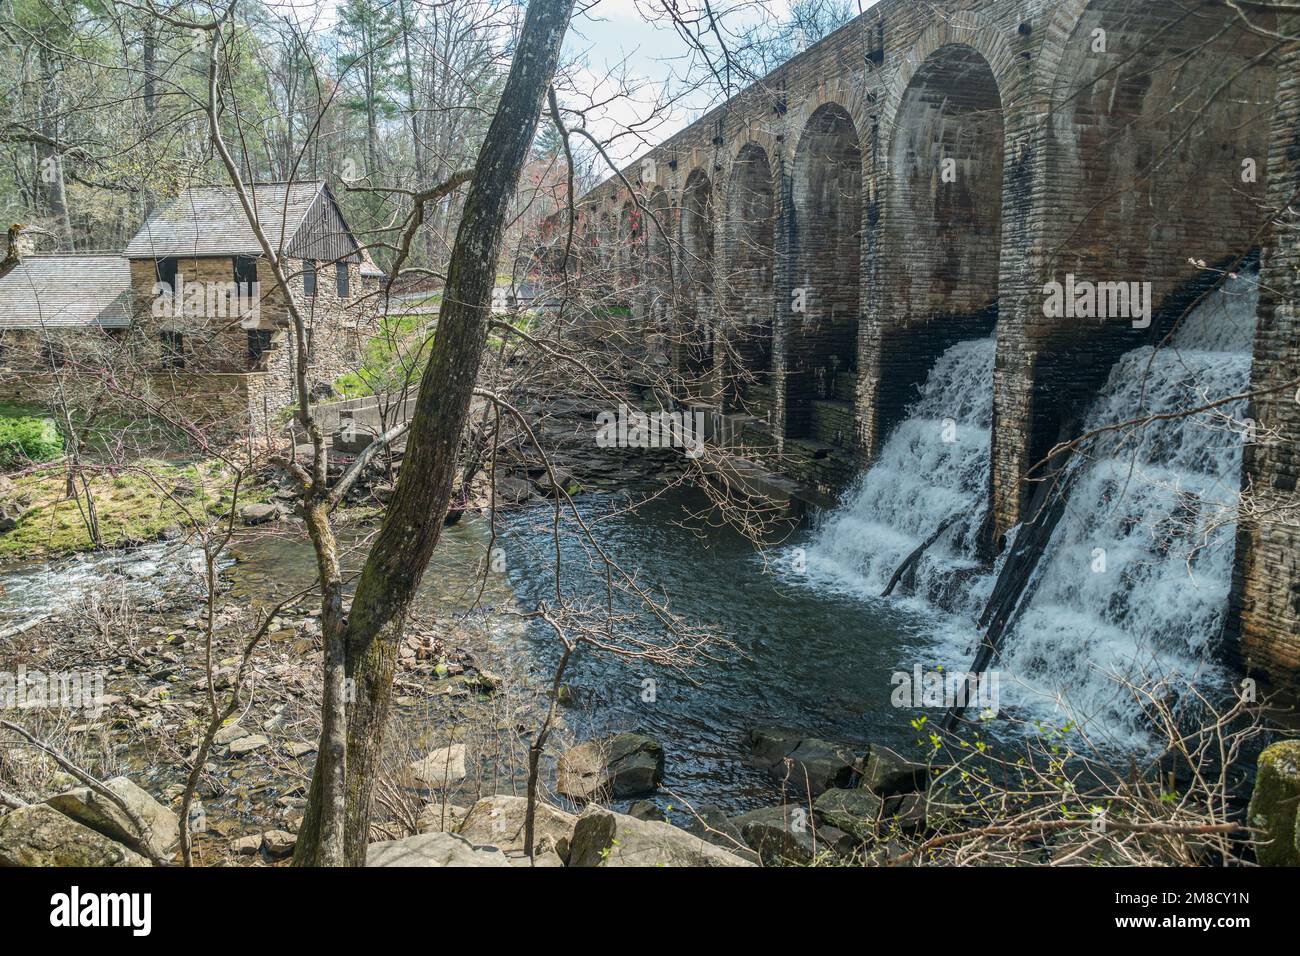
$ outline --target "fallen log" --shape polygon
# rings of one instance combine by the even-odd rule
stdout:
[[[881,596],[888,597],[904,575],[918,563],[921,557],[957,519],[960,515],[954,514],[943,521],[933,533],[919,546],[908,555],[894,572]]]

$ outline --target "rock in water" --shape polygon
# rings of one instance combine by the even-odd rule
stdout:
[[[740,830],[718,807],[708,804],[701,804],[695,811],[695,816],[687,827],[687,832],[752,862],[758,862],[758,855],[747,846]]]
[[[630,806],[628,810],[629,815],[641,820],[648,820],[660,822],[668,822],[665,812],[652,799],[643,799],[637,801]]]
[[[574,831],[569,867],[687,866],[700,867],[748,866],[753,865],[739,857],[669,824],[652,821],[644,821],[591,805],[579,817]]]
[[[846,746],[813,738],[806,738],[781,762],[769,770],[769,775],[779,780],[783,780],[802,791],[814,796],[833,788],[845,788],[851,786],[855,775],[855,754]]]
[[[453,785],[463,780],[467,773],[466,764],[466,749],[464,744],[455,744],[432,751],[424,758],[414,762],[410,765],[411,772],[418,780],[427,786],[435,789]]]
[[[1249,805],[1248,824],[1259,831],[1256,853],[1258,862],[1264,866],[1300,866],[1300,740],[1287,740],[1268,746],[1259,757],[1255,787]]]
[[[165,858],[179,842],[178,816],[126,777],[118,776],[105,781],[105,787],[121,798],[150,830],[147,834],[140,834],[120,807],[103,795],[87,787],[79,787],[44,801],[51,807],[81,824],[146,856],[150,848],[156,856]]]
[[[231,756],[241,756],[269,746],[270,742],[266,736],[261,734],[245,734],[234,739],[227,747]]]
[[[654,792],[662,781],[664,765],[664,748],[653,738],[639,733],[621,733],[607,739],[584,742],[562,755],[557,766],[557,787],[560,793],[578,800],[591,800],[599,797],[628,798]]]
[[[473,843],[497,846],[507,852],[525,850],[526,797],[500,795],[482,798],[473,805],[456,832]],[[554,850],[562,860],[569,858],[572,835],[579,817],[538,801],[535,815],[535,851]]]
[[[849,789],[829,789],[816,799],[814,806],[815,815],[822,824],[834,827],[847,833],[861,844],[875,838],[883,801],[871,791],[861,788]]]
[[[907,760],[889,749],[873,744],[869,749],[864,773],[860,785],[883,797],[924,790],[929,776],[929,769],[926,765]]]
[[[372,844],[367,848],[366,867],[442,867],[479,866],[506,867],[511,865],[505,854],[499,848],[488,846],[477,846],[459,835],[439,832],[418,835],[398,840]]]
[[[770,768],[778,765],[797,747],[803,738],[802,734],[778,728],[766,727],[755,727],[748,731],[744,742],[753,763],[760,768]]]
[[[815,857],[817,848],[812,835],[808,811],[802,807],[792,807],[787,805],[764,808],[748,812],[731,821],[739,830],[748,846],[757,853],[764,863],[769,865],[792,864],[808,864]]]
[[[143,867],[151,865],[147,859],[124,846],[66,816],[47,804],[35,804],[12,811],[0,818],[0,866],[31,867]]]
[[[277,505],[256,503],[243,506],[240,510],[240,516],[244,524],[250,526],[265,523],[279,517],[281,512]]]

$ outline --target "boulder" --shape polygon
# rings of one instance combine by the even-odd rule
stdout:
[[[558,467],[553,467],[551,471],[543,474],[536,482],[537,491],[548,497],[558,497],[563,490],[567,490],[576,486],[576,481],[568,470]]]
[[[654,792],[662,781],[664,765],[664,748],[653,738],[639,733],[621,733],[607,739],[587,741],[569,750],[560,757],[557,766],[557,788],[559,792],[574,799],[586,801],[599,797],[626,798]]]
[[[257,834],[239,838],[233,841],[232,846],[233,851],[237,854],[250,856],[255,855],[260,851],[263,839],[261,834]]]
[[[735,855],[669,824],[643,820],[590,805],[578,818],[573,834],[572,847],[568,863],[570,867],[688,866],[699,867],[747,866],[752,864]]]
[[[526,480],[512,476],[500,475],[495,478],[496,505],[522,504],[533,496],[533,488],[531,483]]]
[[[744,745],[749,754],[752,763],[761,768],[767,768],[779,765],[802,741],[804,735],[782,729],[770,727],[754,727],[747,732]]]
[[[281,511],[278,505],[266,503],[256,503],[243,506],[240,510],[240,517],[244,524],[250,526],[265,523],[280,517]]]
[[[778,764],[769,769],[769,775],[778,780],[785,781],[799,790],[813,796],[833,788],[846,788],[852,786],[856,771],[856,758],[851,749],[846,746],[814,738],[806,738]]]
[[[417,833],[444,832],[456,832],[468,813],[466,809],[442,800],[435,800],[421,809],[416,820]]]
[[[269,746],[270,740],[263,734],[246,734],[236,737],[228,746],[228,751],[233,756],[241,756]]]
[[[803,807],[785,805],[758,809],[735,818],[731,821],[739,830],[746,844],[755,851],[765,865],[808,864],[814,859],[817,849],[813,836],[811,822],[807,809]]]
[[[643,799],[635,802],[628,808],[628,815],[641,820],[651,820],[661,822],[668,822],[665,812],[652,799]]]
[[[466,749],[464,744],[454,744],[450,746],[436,749],[420,760],[412,762],[410,769],[415,778],[430,788],[436,789],[457,784],[467,776],[466,761]]]
[[[511,865],[505,854],[496,847],[475,845],[463,837],[456,834],[437,832],[416,835],[402,839],[371,844],[367,850],[366,867],[507,867]]]
[[[1255,785],[1248,808],[1248,824],[1257,831],[1256,858],[1261,866],[1300,866],[1300,740],[1289,740],[1270,745],[1259,755]]]
[[[907,831],[922,827],[925,823],[926,802],[924,793],[907,793],[884,799],[881,824],[882,828],[897,827]]]
[[[877,795],[883,797],[924,790],[928,780],[930,767],[908,760],[889,749],[874,744],[869,747],[865,768],[860,785],[869,789]]]
[[[296,844],[296,835],[283,830],[272,830],[261,834],[261,849],[270,857],[274,859],[286,858],[293,854]]]
[[[35,804],[14,810],[0,818],[0,866],[29,867],[143,867],[151,865],[145,857],[66,816],[47,804]]]
[[[687,827],[687,832],[752,862],[758,862],[758,855],[749,849],[739,828],[717,807],[706,803],[695,809],[695,816]]]
[[[44,801],[56,810],[83,825],[146,856],[152,854],[164,859],[179,843],[179,819],[175,813],[154,799],[151,795],[123,775],[104,781],[105,787],[122,799],[148,829],[148,833],[141,835],[120,807],[98,792],[87,787],[78,787]]]
[[[249,736],[252,733],[238,723],[232,723],[224,726],[217,730],[213,737],[213,743],[217,745],[225,746],[243,737]]]
[[[843,789],[826,790],[817,798],[814,805],[815,816],[822,825],[836,828],[847,833],[861,844],[875,838],[883,802],[876,794],[863,788]]]
[[[501,795],[482,798],[473,805],[456,832],[473,843],[497,846],[504,851],[523,851],[525,847],[525,830],[527,798]],[[535,815],[535,852],[545,849],[554,850],[562,860],[569,858],[572,835],[579,817],[538,801]]]

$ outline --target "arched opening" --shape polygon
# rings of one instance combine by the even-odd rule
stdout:
[[[720,318],[726,337],[728,360],[723,384],[725,408],[765,418],[773,407],[770,380],[774,309],[774,191],[770,164],[765,150],[752,143],[741,150],[733,164],[727,203],[727,226],[730,231],[729,261],[724,308]]]
[[[816,110],[806,123],[797,146],[792,179],[791,231],[793,266],[791,301],[780,305],[789,315],[785,362],[785,433],[788,439],[810,439],[847,449],[853,445],[853,405],[856,383],[860,287],[862,152],[857,132],[848,111],[836,104],[826,104]]]
[[[1062,315],[1037,307],[1032,319],[1039,327],[1024,363],[1032,369],[1031,411],[1024,460],[1036,463],[1089,403],[1119,357],[1136,346],[1163,341],[1176,321],[1228,270],[1256,251],[1257,238],[1268,214],[1265,177],[1277,66],[1264,55],[1273,42],[1265,33],[1274,27],[1269,14],[1250,15],[1258,31],[1247,28],[1236,11],[1222,4],[1134,4],[1117,0],[1092,0],[1072,26],[1055,71],[1047,151],[1050,219],[1041,283],[1086,283],[1093,288],[1149,289],[1149,316],[1136,316],[1116,298]]]
[[[896,231],[893,255],[899,266],[881,334],[881,369],[876,404],[876,435],[883,440],[898,424],[940,356],[959,341],[991,335],[997,320],[1003,189],[1004,121],[1001,98],[993,70],[981,53],[963,44],[939,46],[920,66],[905,89],[894,121],[890,160],[897,182],[889,219]]]
[[[704,391],[713,366],[713,348],[711,316],[714,287],[714,222],[712,184],[703,170],[696,169],[688,178],[683,192],[681,220],[682,238],[678,339],[679,353],[678,370],[688,392],[698,395]]]

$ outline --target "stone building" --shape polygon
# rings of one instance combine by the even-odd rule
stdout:
[[[130,379],[123,388],[168,415],[231,432],[272,431],[286,408],[292,405],[295,374],[289,306],[232,187],[192,187],[155,211],[122,253],[113,255],[27,255],[0,282],[0,400],[20,402],[40,399],[55,377]],[[349,228],[327,184],[318,182],[256,184],[249,193],[263,231],[287,273],[289,293],[305,321],[309,357],[308,382],[317,398],[329,396],[332,382],[358,364],[365,336],[366,293],[375,290],[382,275]]]

